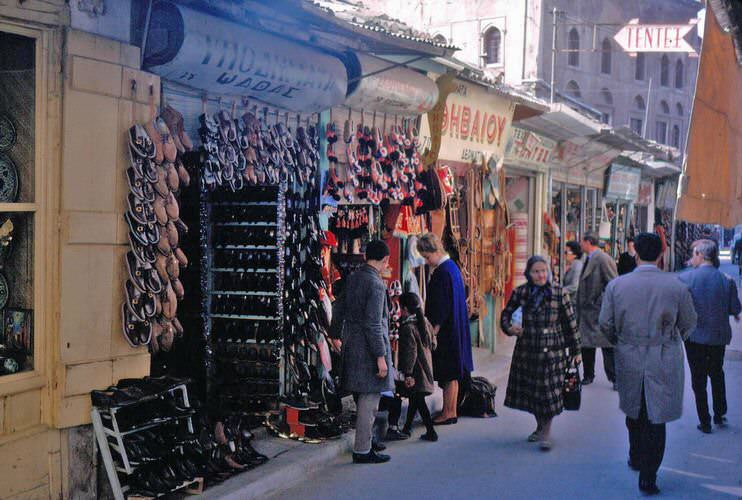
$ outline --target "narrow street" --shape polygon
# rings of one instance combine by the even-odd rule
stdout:
[[[392,458],[390,463],[379,465],[352,465],[348,454],[317,474],[315,480],[280,494],[280,498],[323,499],[338,498],[381,498],[387,500],[409,498],[487,498],[510,499],[571,498],[622,499],[640,497],[637,487],[637,474],[629,469],[626,463],[628,446],[623,414],[618,410],[618,394],[613,392],[603,373],[599,373],[594,384],[583,389],[583,408],[578,412],[566,412],[555,419],[553,433],[554,449],[546,453],[539,451],[537,445],[526,442],[526,437],[535,427],[530,415],[503,407],[505,388],[501,383],[497,395],[499,417],[487,420],[461,419],[458,425],[439,429],[440,439],[438,443],[419,442],[416,437],[423,431],[416,427],[412,440],[389,444],[388,451]],[[666,455],[657,481],[664,497],[676,499],[742,498],[742,338],[742,325],[736,324],[732,345],[727,350],[725,366],[729,407],[729,426],[721,429],[716,427],[711,435],[701,434],[696,428],[697,422],[689,374],[686,367],[684,414],[681,420],[669,424]],[[729,265],[727,259],[722,269],[734,277],[737,273],[736,266]]]

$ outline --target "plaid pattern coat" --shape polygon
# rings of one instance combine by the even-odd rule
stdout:
[[[511,364],[505,402],[508,407],[525,411],[540,417],[551,417],[563,412],[563,400],[562,393],[569,356],[574,356],[580,353],[580,337],[574,311],[567,292],[558,285],[551,285],[551,297],[547,296],[535,309],[528,305],[529,293],[529,284],[519,286],[514,290],[501,316],[501,326],[504,332],[509,335],[512,315],[518,307],[522,307],[523,315],[523,334],[517,340]]]

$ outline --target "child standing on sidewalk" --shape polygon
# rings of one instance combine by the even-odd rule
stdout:
[[[418,296],[413,293],[404,293],[399,298],[402,320],[402,324],[399,331],[399,347],[398,370],[405,376],[405,386],[409,392],[409,404],[405,425],[403,431],[409,435],[415,415],[418,411],[428,431],[419,438],[429,441],[437,441],[438,437],[426,402],[425,397],[433,392],[434,388],[431,351],[435,349],[431,326],[425,317]]]

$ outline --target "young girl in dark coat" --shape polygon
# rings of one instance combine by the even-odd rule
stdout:
[[[419,412],[427,431],[419,438],[429,441],[437,441],[438,437],[426,402],[425,397],[433,392],[434,384],[431,352],[434,348],[434,339],[431,326],[424,315],[419,298],[416,294],[407,292],[401,295],[399,301],[401,310],[402,322],[399,332],[399,346],[398,369],[405,377],[405,386],[409,392],[409,404],[405,425],[403,431],[409,435],[415,414]]]

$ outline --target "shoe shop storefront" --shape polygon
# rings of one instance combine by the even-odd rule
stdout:
[[[314,45],[267,31],[250,17],[201,5],[198,11],[173,2],[122,2],[99,9],[93,5],[70,5],[60,0],[48,13],[17,7],[0,24],[0,161],[3,167],[0,231],[0,295],[3,323],[0,351],[0,498],[95,498],[109,488],[116,499],[135,494],[145,498],[180,490],[193,492],[268,460],[252,447],[253,429],[267,422],[275,434],[317,443],[349,429],[330,370],[333,355],[325,338],[332,298],[331,282],[358,258],[369,235],[389,236],[390,206],[410,215],[393,223],[415,231],[421,220],[412,212],[419,191],[418,119],[437,102],[437,86],[422,73],[382,61],[367,53],[412,53],[420,58],[447,55],[451,48],[337,26],[345,34]],[[294,19],[295,27],[320,33],[328,21]],[[392,294],[402,271],[399,264],[390,279]],[[121,28],[121,18],[130,18],[132,30]],[[362,45],[364,56],[350,49]]]

